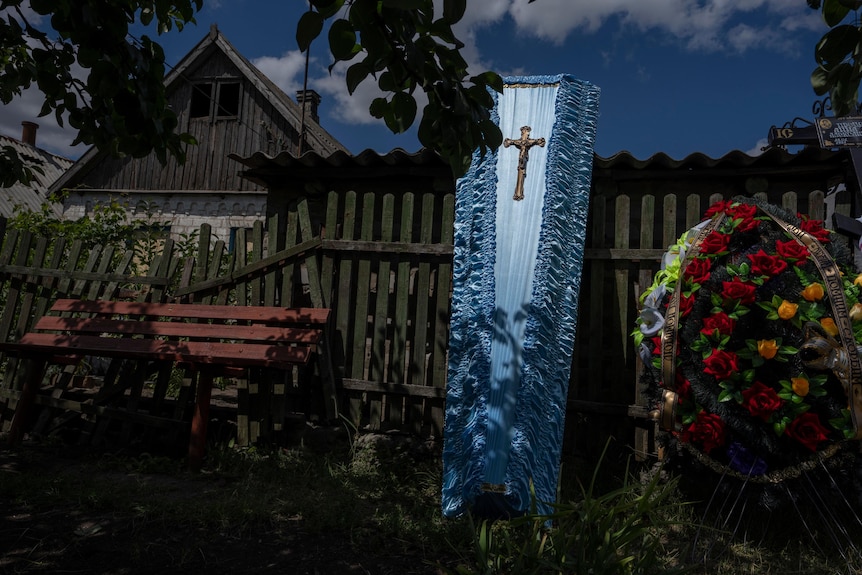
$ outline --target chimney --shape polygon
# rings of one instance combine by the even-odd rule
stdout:
[[[21,141],[26,144],[35,147],[36,143],[36,136],[37,130],[39,126],[36,123],[28,121],[22,121],[22,136]]]
[[[305,108],[306,117],[310,117],[315,122],[319,124],[320,121],[318,113],[318,108],[321,101],[321,97],[315,90],[301,90],[296,93],[297,102]]]

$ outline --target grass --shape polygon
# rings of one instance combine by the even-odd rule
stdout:
[[[21,472],[0,473],[0,499],[20,513],[56,509],[78,521],[75,528],[87,536],[89,529],[117,532],[118,524],[128,531],[128,557],[150,558],[158,544],[168,550],[172,567],[191,565],[213,551],[205,546],[216,534],[224,541],[318,541],[335,555],[411,558],[415,573],[508,574],[543,573],[651,573],[824,575],[862,573],[857,550],[848,560],[833,551],[819,549],[808,532],[783,520],[768,536],[731,538],[716,520],[705,516],[703,502],[688,502],[674,478],[656,468],[582,464],[562,477],[560,501],[552,518],[531,516],[508,522],[487,523],[469,518],[443,519],[440,510],[441,465],[439,457],[417,449],[410,442],[355,442],[321,454],[307,449],[266,449],[211,446],[203,473],[187,473],[181,460],[151,455],[89,455],[69,463],[62,448],[46,446],[20,450]],[[29,460],[37,457],[52,460],[49,472]],[[366,572],[397,573],[400,567]],[[737,533],[755,533],[744,528]]]

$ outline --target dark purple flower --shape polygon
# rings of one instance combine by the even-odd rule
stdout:
[[[732,442],[727,449],[727,453],[730,458],[729,465],[731,468],[741,473],[753,476],[764,475],[767,470],[767,465],[765,461],[755,455],[747,448],[738,442]]]

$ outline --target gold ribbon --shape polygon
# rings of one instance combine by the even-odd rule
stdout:
[[[659,407],[659,422],[660,428],[666,431],[673,431],[675,427],[675,411],[677,394],[670,389],[675,388],[676,355],[680,297],[682,292],[685,270],[690,261],[699,254],[701,245],[706,237],[714,230],[719,227],[726,217],[724,213],[715,215],[698,233],[685,255],[681,263],[676,285],[667,309],[661,339],[661,355],[663,390],[662,400]]]

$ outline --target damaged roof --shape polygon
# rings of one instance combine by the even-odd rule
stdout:
[[[42,203],[46,200],[49,189],[54,182],[73,165],[73,161],[53,154],[10,137],[0,135],[0,147],[13,147],[18,156],[28,167],[41,169],[42,174],[35,170],[33,180],[28,184],[17,183],[10,187],[2,188],[0,195],[0,215],[7,217],[13,216],[18,205],[35,212],[41,211]],[[60,217],[62,213],[62,204],[56,203],[52,205],[54,215]]]

